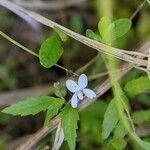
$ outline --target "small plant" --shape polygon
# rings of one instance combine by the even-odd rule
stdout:
[[[51,24],[55,32],[51,35],[43,42],[39,51],[39,55],[28,49],[12,39],[1,31],[0,32],[2,36],[29,53],[39,58],[39,61],[42,66],[46,68],[49,68],[55,65],[56,66],[68,72],[73,78],[78,77],[77,84],[74,80],[68,79],[66,81],[66,87],[73,95],[70,101],[66,95],[66,88],[62,84],[58,82],[54,84],[55,92],[55,96],[42,96],[28,97],[21,101],[6,108],[1,111],[4,113],[11,114],[15,116],[18,115],[24,116],[31,115],[35,115],[40,112],[46,112],[46,115],[44,125],[49,126],[50,122],[53,118],[60,117],[60,127],[63,132],[64,138],[68,143],[69,148],[73,150],[76,146],[76,141],[78,125],[78,121],[80,120],[79,113],[81,105],[83,101],[94,101],[90,99],[97,99],[98,97],[93,90],[86,88],[88,84],[88,77],[84,74],[79,75],[57,64],[58,61],[61,57],[64,51],[63,44],[65,42],[69,39],[68,36],[78,39],[78,38],[75,34],[61,26],[54,23]],[[117,149],[124,149],[128,143],[125,139],[125,135],[127,135],[132,139],[138,143],[143,149],[150,150],[150,143],[143,140],[135,133],[135,129],[134,124],[129,112],[129,108],[127,104],[127,97],[116,78],[118,75],[116,71],[117,69],[117,61],[114,56],[124,59],[126,58],[122,57],[130,53],[126,51],[116,51],[116,49],[112,47],[114,42],[126,34],[130,29],[132,24],[130,19],[126,18],[119,19],[113,22],[106,16],[101,18],[98,24],[98,28],[99,34],[94,33],[90,28],[86,32],[86,37],[83,37],[83,43],[88,43],[89,45],[96,44],[100,42],[105,50],[102,54],[102,57],[107,67],[110,80],[112,85],[112,89],[114,97],[109,103],[104,115],[104,119],[102,123],[102,141],[106,142],[109,141],[109,143],[107,146],[111,143]],[[148,77],[145,76],[129,82],[125,85],[125,91],[129,96],[133,96],[146,90],[150,89],[150,85]],[[145,116],[149,116],[149,111],[144,112],[133,113],[133,117],[136,121],[140,121],[139,117],[142,113]],[[26,12],[29,15],[38,20],[41,20],[34,13]],[[135,57],[130,56],[127,58],[132,58],[131,61],[135,60]],[[89,44],[86,40],[90,40]],[[148,117],[144,117],[144,121]],[[133,52],[132,55],[137,54]],[[140,88],[142,83],[142,89]],[[107,140],[110,138],[112,140]],[[113,133],[113,136],[110,135]]]

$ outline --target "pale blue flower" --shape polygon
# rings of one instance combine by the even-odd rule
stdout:
[[[86,88],[88,84],[88,79],[86,75],[85,74],[81,74],[79,77],[77,84],[75,81],[71,80],[70,79],[66,81],[66,86],[69,91],[73,93],[74,93],[71,99],[71,104],[73,108],[76,108],[80,99],[81,101],[84,97],[85,96],[91,99],[96,98],[96,95],[94,91],[90,89]]]

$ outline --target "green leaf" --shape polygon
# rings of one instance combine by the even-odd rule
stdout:
[[[55,102],[54,100],[52,104],[51,102],[51,105],[47,108],[48,110],[47,111],[45,120],[44,125],[47,126],[51,118],[55,116],[58,112],[60,108],[61,108],[64,103],[64,100],[55,100]]]
[[[127,143],[124,139],[120,138],[113,138],[113,140],[111,142],[112,145],[115,149],[120,150],[124,149],[126,147]]]
[[[61,85],[60,82],[55,82],[54,85],[54,92],[56,96],[61,98],[65,97],[67,93],[66,88]]]
[[[127,133],[127,132],[121,122],[119,120],[119,122],[116,127],[114,133],[114,138],[124,138],[124,137]]]
[[[102,123],[103,117],[107,107],[107,103],[105,101],[105,103],[101,101],[96,101],[91,105],[89,106],[81,112],[80,113],[80,129],[81,135],[86,135],[87,139],[91,140],[93,141],[93,140],[99,143],[102,143],[103,140],[102,139],[101,128],[102,130]],[[86,141],[88,144],[88,140]]]
[[[137,136],[138,135],[132,134],[132,136],[139,145],[146,150],[150,150],[150,143],[145,141],[144,141]]]
[[[116,126],[119,120],[118,113],[116,109],[115,103],[114,100],[114,98],[109,104],[104,116],[104,120],[102,126],[102,136],[104,140],[108,138],[110,134]]]
[[[78,128],[77,123],[79,119],[79,117],[78,110],[73,108],[69,105],[67,105],[61,113],[60,115],[61,119],[61,125],[63,129],[64,133],[65,140],[67,141],[70,149],[73,150],[75,149],[76,138],[77,134],[76,133],[76,129]]]
[[[150,89],[150,81],[148,77],[146,75],[145,77],[141,77],[130,81],[126,84],[124,90],[125,88],[125,90],[128,94],[128,95],[132,96],[140,94],[144,92],[145,91]]]
[[[99,42],[101,42],[101,40],[100,36],[95,33],[90,29],[87,29],[86,32],[86,36],[91,39],[95,40]]]
[[[83,21],[80,15],[76,13],[75,13],[71,16],[70,21],[70,26],[71,30],[75,31],[73,32],[81,33],[83,30]]]
[[[119,38],[123,36],[130,30],[131,26],[131,24],[132,24],[130,19],[124,18],[123,19],[119,19],[110,24],[106,31],[105,32],[104,34],[103,32],[103,37],[102,37],[104,41],[110,43],[110,42]]]
[[[132,115],[133,120],[137,123],[141,123],[150,121],[150,109],[148,110],[143,110],[134,112]]]
[[[55,35],[52,35],[42,43],[39,53],[39,57],[41,65],[47,68],[49,68],[56,64],[59,59],[63,53],[63,48],[61,44],[61,42],[59,36],[54,34]]]
[[[101,18],[98,24],[98,29],[100,33],[101,37],[103,37],[107,29],[111,23],[111,21],[108,16],[105,16]]]
[[[65,101],[59,98],[56,98],[48,96],[36,96],[34,97],[29,97],[25,99],[24,100],[10,106],[2,110],[3,114],[4,113],[15,115],[27,116],[28,115],[34,115],[42,111],[46,111],[48,108],[49,107],[56,101],[59,103],[59,101]]]
[[[66,42],[69,38],[62,30],[57,27],[54,27],[55,32],[57,33],[63,42]]]

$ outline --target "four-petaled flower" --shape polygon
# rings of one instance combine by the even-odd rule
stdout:
[[[81,101],[84,97],[84,95],[91,99],[96,98],[96,95],[94,91],[90,89],[86,88],[88,84],[88,79],[86,75],[84,74],[82,74],[79,76],[78,83],[74,82],[76,81],[71,80],[67,80],[66,82],[66,86],[69,91],[73,93],[74,93],[71,99],[71,104],[73,108],[76,108],[80,99]]]

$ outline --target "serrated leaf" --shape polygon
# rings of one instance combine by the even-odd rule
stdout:
[[[130,81],[125,85],[125,88],[124,88],[127,93],[131,96],[137,95],[143,93],[145,91],[150,89],[150,81],[148,77],[146,75],[145,77],[141,77]]]
[[[105,16],[101,18],[98,24],[98,29],[102,38],[104,36],[104,34],[111,23],[111,21],[108,16]]]
[[[47,111],[45,120],[44,125],[47,126],[51,118],[55,116],[58,112],[60,108],[61,108],[64,103],[64,100],[57,100],[53,101],[53,102],[47,109]]]
[[[57,62],[60,58],[63,53],[63,48],[61,44],[60,37],[59,39],[58,35],[54,35],[56,34],[52,35],[43,42],[39,51],[39,57],[41,65],[47,68],[49,68],[56,64]]]
[[[102,126],[102,136],[104,140],[108,138],[110,134],[113,130],[117,124],[119,120],[118,113],[116,109],[116,108],[114,100],[114,98],[109,104],[104,116],[104,120]]]
[[[103,35],[102,39],[103,37],[103,39],[106,43],[110,43],[110,42],[119,38],[123,36],[130,30],[131,26],[131,24],[132,24],[130,19],[126,18],[122,18],[124,19],[119,19],[110,24],[109,26]]]
[[[54,27],[55,32],[57,33],[63,42],[65,42],[70,38],[62,31],[60,31],[62,30],[56,27]]]
[[[150,109],[148,110],[143,110],[134,112],[132,115],[133,120],[137,123],[141,123],[150,121]]]
[[[4,113],[15,115],[27,116],[28,115],[34,115],[42,111],[46,111],[47,108],[55,102],[53,101],[63,101],[62,99],[58,98],[56,98],[48,96],[37,96],[33,97],[29,97],[25,99],[24,100],[10,106],[2,110],[3,114]]]
[[[63,129],[64,133],[65,140],[67,141],[70,149],[73,150],[75,149],[76,138],[77,134],[76,133],[76,129],[78,128],[77,123],[79,119],[79,117],[78,110],[73,108],[69,105],[67,105],[63,110],[61,113],[60,118],[61,116],[61,125]]]
[[[101,42],[101,40],[100,36],[95,33],[90,29],[87,29],[86,32],[86,37],[90,38],[91,39],[95,40],[99,42]]]

